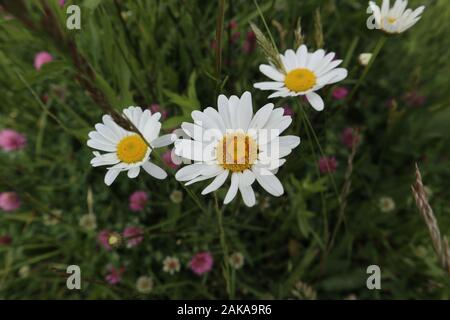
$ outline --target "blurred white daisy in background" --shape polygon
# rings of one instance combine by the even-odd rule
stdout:
[[[230,255],[228,259],[229,263],[233,268],[237,270],[243,267],[244,263],[244,257],[242,253],[238,252],[234,252],[234,253]]]
[[[172,134],[169,134],[158,137],[161,127],[159,120],[162,115],[158,112],[153,114],[148,109],[144,111],[139,107],[130,106],[122,112],[133,124],[139,131],[141,135],[134,132],[125,130],[114,122],[111,116],[107,115],[103,116],[103,123],[100,123],[95,126],[96,130],[89,133],[89,138],[87,145],[93,148],[107,153],[101,154],[98,152],[94,152],[95,157],[91,161],[91,165],[95,167],[100,166],[108,166],[104,181],[108,186],[112,184],[121,171],[127,171],[128,178],[136,178],[139,174],[141,166],[148,174],[158,179],[164,179],[168,176],[163,169],[149,161],[152,149],[169,145],[175,140],[176,136]]]
[[[336,57],[334,52],[326,53],[322,48],[310,54],[305,45],[301,45],[296,52],[291,49],[286,50],[284,55],[280,54],[281,63],[283,64],[285,70],[278,70],[274,65],[262,64],[259,68],[261,72],[273,81],[255,83],[253,87],[263,90],[271,90],[275,91],[268,98],[295,96],[304,95],[315,110],[320,111],[324,109],[324,103],[321,97],[315,91],[319,90],[325,86],[331,84],[338,82],[346,78],[348,71],[344,68],[336,68],[341,64],[342,60],[332,60]]]
[[[163,261],[163,271],[168,273],[172,275],[175,273],[180,271],[180,262],[178,258],[177,257],[173,257],[167,256]]]
[[[28,278],[30,274],[30,269],[29,265],[25,265],[21,267],[18,272],[19,276],[24,279],[24,278]]]
[[[153,288],[153,279],[147,276],[142,276],[138,278],[136,282],[136,288],[138,292],[143,294],[147,294],[151,292]]]
[[[176,204],[178,204],[182,202],[183,198],[183,194],[182,192],[178,190],[173,190],[175,191],[172,191],[169,197],[172,202]]]
[[[96,216],[92,214],[86,214],[82,216],[79,221],[79,226],[83,229],[89,231],[95,230],[97,227]]]
[[[390,197],[381,197],[379,200],[379,207],[381,211],[386,213],[388,212],[392,212],[395,208],[396,206],[394,200]]]
[[[407,0],[396,0],[394,5],[391,9],[389,0],[383,0],[381,8],[373,1],[369,1],[369,8],[372,12],[375,20],[375,28],[380,29],[388,33],[402,33],[414,25],[420,18],[426,6],[421,6],[414,10],[410,9],[406,9],[408,2]]]
[[[300,142],[300,138],[296,136],[279,136],[282,132],[288,128],[292,121],[291,116],[284,116],[284,108],[275,108],[273,104],[266,104],[253,115],[252,98],[250,92],[245,92],[240,98],[232,95],[229,99],[223,95],[218,96],[218,111],[210,106],[203,111],[193,111],[192,116],[194,123],[182,123],[182,129],[193,139],[178,139],[175,143],[175,153],[183,158],[193,160],[194,164],[187,165],[179,170],[175,176],[178,181],[187,181],[186,185],[209,179],[215,179],[201,193],[205,195],[220,188],[230,175],[231,184],[225,197],[224,204],[230,203],[240,191],[245,204],[251,207],[256,203],[255,196],[252,185],[255,180],[268,192],[275,196],[281,196],[284,192],[283,186],[274,173],[285,161],[284,157],[291,153],[292,149],[298,146]]]

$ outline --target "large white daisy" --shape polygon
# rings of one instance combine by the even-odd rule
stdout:
[[[123,110],[123,114],[128,118],[139,131],[141,135],[134,132],[125,130],[114,122],[111,116],[107,115],[103,115],[103,123],[96,124],[95,130],[89,133],[89,138],[87,146],[107,153],[101,154],[97,151],[94,151],[94,157],[91,161],[92,167],[103,166],[108,166],[104,181],[108,186],[112,184],[121,171],[127,171],[128,178],[136,178],[139,174],[141,166],[148,174],[158,179],[165,179],[167,176],[166,172],[158,166],[149,161],[152,149],[165,146],[171,144],[176,138],[175,134],[170,134],[158,137],[161,127],[159,120],[161,116],[160,112],[152,114],[148,109],[144,111],[139,107],[131,106]]]
[[[231,184],[225,197],[224,204],[232,202],[239,190],[246,205],[253,206],[256,201],[252,185],[255,180],[268,192],[275,196],[281,196],[284,191],[283,187],[278,178],[274,174],[279,167],[285,163],[285,158],[300,142],[300,138],[296,136],[279,136],[291,124],[292,120],[290,116],[284,116],[284,108],[275,108],[272,103],[265,105],[253,115],[252,98],[250,92],[245,92],[240,98],[236,96],[227,97],[223,95],[218,96],[218,111],[210,106],[203,111],[193,111],[192,116],[194,123],[183,122],[182,129],[191,139],[180,138],[175,141],[175,152],[178,156],[195,161],[194,163],[183,167],[175,175],[177,180],[187,182],[186,185],[209,179],[214,179],[202,192],[203,195],[214,191],[221,187],[230,175]]]
[[[332,52],[327,54],[322,48],[310,54],[305,45],[301,45],[296,52],[291,49],[286,50],[285,54],[280,54],[280,58],[285,70],[280,70],[272,65],[262,64],[259,68],[261,72],[274,81],[255,83],[253,87],[263,90],[275,90],[268,98],[305,95],[311,105],[315,110],[320,111],[324,109],[324,103],[321,97],[315,91],[319,90],[326,85],[335,83],[347,78],[347,70],[344,68],[336,68],[343,60],[333,60],[336,54]]]
[[[373,13],[375,21],[375,27],[384,31],[388,33],[401,33],[405,31],[414,25],[421,17],[421,15],[425,8],[425,6],[421,6],[414,10],[410,9],[406,9],[408,1],[406,0],[397,0],[391,9],[389,0],[383,0],[381,8],[374,2],[372,1],[369,2],[369,7]]]

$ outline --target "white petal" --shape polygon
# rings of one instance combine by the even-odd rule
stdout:
[[[195,178],[200,175],[203,168],[208,165],[201,163],[193,163],[195,164],[187,165],[178,170],[175,175],[176,180],[181,181],[187,181]]]
[[[203,127],[200,126],[196,124],[185,122],[183,122],[181,126],[181,127],[186,134],[193,139],[201,142],[203,138],[203,134],[204,130]]]
[[[224,204],[228,204],[229,203],[234,199],[236,195],[238,190],[239,180],[239,173],[232,173],[231,180],[231,184],[229,189],[226,195],[224,200]]]
[[[178,139],[175,143],[175,154],[184,158],[189,159],[196,161],[207,161],[212,159],[213,155],[207,152],[207,147],[202,143],[198,141],[183,139]]]
[[[104,144],[96,140],[91,139],[87,141],[87,145],[92,148],[103,151],[110,152],[115,152],[117,147],[110,144]]]
[[[238,106],[239,122],[239,128],[244,130],[245,131],[247,130],[252,118],[253,114],[252,100],[251,93],[247,91],[241,96]]]
[[[156,178],[161,180],[166,178],[167,176],[167,174],[163,169],[156,165],[151,162],[147,161],[142,166],[145,171],[150,175]]]
[[[342,60],[335,60],[331,62],[328,65],[320,71],[320,73],[316,73],[316,74],[319,78],[324,75],[328,73],[331,70],[335,68],[340,64],[342,63]]]
[[[251,207],[255,205],[256,203],[255,193],[254,192],[251,186],[243,187],[240,186],[239,189],[242,196],[244,202],[246,206]]]
[[[95,127],[96,131],[107,140],[113,143],[117,143],[120,139],[121,137],[112,129],[103,124],[99,123],[100,124],[96,124]]]
[[[321,64],[317,68],[315,71],[315,74],[320,76],[320,75],[324,69],[325,70],[327,68],[334,58],[335,57],[335,53],[334,52],[330,52],[323,58]]]
[[[278,81],[284,81],[285,76],[275,68],[269,65],[267,65],[263,64],[259,66],[259,70],[265,75],[273,80]]]
[[[307,68],[310,70],[315,71],[322,61],[324,57],[325,53],[326,52],[322,49],[320,49],[316,51],[311,55],[309,61],[308,59],[308,63]]]
[[[144,130],[142,133],[145,138],[148,141],[146,142],[150,142],[157,138],[159,134],[161,127],[161,123],[152,119],[150,120],[149,120],[145,126]]]
[[[151,142],[151,146],[154,148],[157,148],[166,146],[172,144],[176,139],[176,135],[174,134],[166,134],[155,139]]]
[[[297,147],[300,143],[300,138],[297,136],[290,135],[286,135],[286,136],[279,137],[279,141],[280,147],[290,148],[293,149]]]
[[[239,129],[239,112],[238,114],[239,98],[236,96],[234,95],[229,98],[229,109],[230,115],[231,127],[226,129]]]
[[[221,187],[226,180],[228,176],[228,170],[223,170],[223,172],[216,177],[202,192],[202,193],[200,194],[205,195],[216,190]]]
[[[258,129],[263,128],[265,124],[266,124],[272,113],[273,107],[274,109],[274,104],[270,103],[265,105],[262,108],[257,111],[252,120],[249,126],[249,129]]]
[[[260,82],[254,84],[254,87],[261,90],[275,90],[279,89],[284,86],[284,83],[282,82]]]
[[[92,131],[87,135],[93,140],[95,140],[100,143],[104,145],[108,145],[114,147],[117,145],[117,142],[113,142],[106,138],[96,131]]]
[[[109,153],[101,155],[97,153],[96,154],[95,158],[92,159],[90,163],[94,167],[106,165],[112,165],[116,164],[120,161],[117,157],[116,153]]]
[[[228,100],[226,96],[224,95],[219,95],[218,100],[218,107],[219,113],[222,118],[226,128],[231,128],[231,119],[229,109]]]
[[[291,56],[289,54],[289,56],[287,55],[288,49],[285,53],[285,55],[280,54],[280,58],[287,72],[288,72],[296,68],[296,62],[295,60],[291,60]]]
[[[314,92],[309,92],[311,93],[306,94],[306,96],[309,102],[314,109],[318,111],[322,111],[324,108],[324,103],[322,99],[318,94]]]
[[[258,182],[266,191],[275,196],[281,196],[284,192],[283,186],[276,176],[273,173],[266,169],[262,168],[256,168],[252,171],[254,171],[256,178]]]
[[[323,86],[328,84],[332,84],[340,81],[346,78],[348,74],[347,70],[343,68],[338,68],[329,72],[322,76],[318,79],[317,83],[319,86]]]
[[[209,107],[203,111],[210,119],[214,120],[214,122],[216,125],[217,126],[213,129],[217,129],[224,133],[226,132],[226,128],[224,122],[222,118],[216,109]]]
[[[119,126],[115,123],[110,115],[104,115],[102,118],[103,122],[107,128],[111,129],[116,135],[120,140],[122,138],[129,132]]]
[[[104,181],[107,186],[110,186],[114,181],[117,177],[121,170],[112,169],[108,169],[106,174],[104,178]]]
[[[388,15],[390,7],[390,0],[383,0],[382,6],[381,9],[381,14],[384,18],[385,17]]]
[[[308,55],[307,47],[305,45],[301,45],[297,50],[296,55],[297,57],[298,67],[301,68],[307,67],[306,66]]]
[[[291,69],[295,69],[298,68],[298,64],[295,52],[291,49],[287,49],[285,53],[286,58],[289,62],[289,66],[293,68]]]
[[[252,171],[247,169],[239,176],[239,186],[242,187],[246,187],[252,185],[255,180],[255,175]]]
[[[284,88],[283,89],[275,92],[268,96],[268,98],[285,97],[289,96],[290,95],[290,91],[288,89]]]
[[[141,117],[140,118],[139,125],[137,127],[140,132],[143,133],[145,128],[146,123],[148,122],[151,116],[151,112],[148,109],[143,112]]]
[[[140,167],[139,166],[135,166],[137,167],[134,167],[130,169],[129,169],[127,174],[129,178],[133,178],[132,179],[137,177],[138,176],[140,171]]]

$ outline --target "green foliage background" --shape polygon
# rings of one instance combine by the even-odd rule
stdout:
[[[12,245],[0,247],[0,297],[8,299],[36,298],[41,299],[220,298],[293,299],[292,289],[299,280],[316,290],[318,298],[344,299],[352,294],[361,299],[449,299],[449,276],[440,268],[426,227],[413,201],[410,188],[414,178],[414,163],[418,161],[426,185],[433,190],[431,203],[443,234],[450,235],[449,182],[450,65],[449,60],[450,7],[447,0],[410,0],[410,7],[427,6],[422,19],[403,35],[389,38],[354,99],[343,102],[332,100],[330,87],[321,91],[327,106],[320,114],[309,107],[305,109],[327,155],[336,155],[339,165],[334,177],[339,190],[343,185],[348,151],[340,142],[340,132],[349,125],[361,129],[362,140],[355,157],[352,185],[343,220],[331,248],[329,244],[337,223],[339,207],[332,183],[328,176],[317,175],[317,160],[302,124],[298,106],[290,99],[275,99],[276,106],[292,105],[296,113],[289,132],[300,136],[303,142],[289,157],[278,175],[285,188],[285,194],[279,198],[268,197],[263,190],[258,190],[260,203],[268,203],[269,207],[246,208],[238,199],[223,208],[226,239],[230,251],[242,251],[246,260],[243,269],[226,273],[222,267],[223,256],[213,198],[200,196],[203,183],[188,187],[201,201],[201,209],[174,178],[174,169],[162,183],[144,174],[132,181],[123,174],[110,188],[103,184],[104,169],[89,166],[92,151],[86,146],[87,134],[100,119],[103,112],[76,79],[77,71],[68,52],[44,30],[32,30],[16,19],[0,18],[0,129],[12,128],[26,135],[29,143],[24,151],[13,153],[0,153],[0,192],[12,190],[20,194],[23,201],[21,209],[12,213],[0,212],[0,234],[12,235]],[[78,49],[95,71],[96,85],[119,112],[127,105],[147,106],[157,102],[170,114],[162,127],[168,131],[188,119],[192,110],[215,106],[218,93],[241,95],[246,89],[252,91],[255,109],[267,103],[267,93],[252,89],[253,83],[264,80],[257,67],[266,60],[261,51],[245,54],[241,48],[251,21],[266,31],[253,1],[226,0],[223,42],[223,64],[220,76],[216,72],[215,52],[211,45],[215,38],[218,1],[136,0],[132,1],[86,0],[65,2],[81,5],[82,27],[80,31],[61,29],[65,36],[74,38]],[[365,28],[367,1],[345,0],[259,0],[258,4],[281,51],[293,46],[295,25],[301,16],[303,34],[310,49],[315,49],[313,12],[320,7],[325,49],[336,52],[349,70],[349,77],[340,84],[352,89],[363,70],[356,60],[359,53],[372,51],[382,33]],[[130,224],[145,227],[145,241],[137,248],[105,252],[96,243],[96,232],[86,232],[79,227],[79,218],[88,212],[86,197],[89,187],[93,191],[98,230],[106,228],[119,231]],[[203,278],[195,275],[186,267],[191,255],[201,250],[212,251],[215,261],[214,270]],[[67,15],[54,1],[25,1],[29,19],[39,25],[43,15],[43,3],[48,3],[63,26]],[[71,263],[82,268],[83,290],[67,291],[64,277],[52,269],[64,270]],[[133,214],[128,207],[128,197],[135,190],[146,190],[151,197],[145,212]],[[126,267],[123,280],[118,286],[108,286],[104,280],[108,263]],[[380,265],[382,273],[382,290],[368,290],[366,268],[373,264]],[[181,272],[172,276],[162,272],[162,259],[168,255],[177,255],[183,264]],[[156,284],[149,295],[139,295],[134,285],[140,275],[150,275]],[[43,50],[50,52],[57,60],[36,71],[33,66],[34,54]],[[415,90],[428,98],[422,107],[411,107],[404,101],[405,94]],[[377,205],[381,196],[391,196],[397,205],[393,212],[383,214]],[[43,225],[43,216],[55,209],[62,210],[62,222],[54,226]],[[227,24],[236,20],[241,35],[237,43],[230,43]],[[181,190],[185,196],[181,204],[173,204],[168,197],[173,190]],[[18,270],[26,265],[31,268],[28,278],[19,277]],[[283,39],[273,24],[277,20],[287,33]],[[396,111],[388,111],[386,100],[395,99]],[[232,292],[226,292],[225,277],[232,283]],[[45,104],[39,98],[45,95],[49,98]],[[217,195],[223,200],[225,187]]]

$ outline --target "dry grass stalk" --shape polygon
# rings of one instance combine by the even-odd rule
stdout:
[[[272,24],[277,30],[280,36],[280,44],[282,49],[285,49],[286,47],[286,43],[285,39],[288,32],[283,27],[277,20],[272,20]]]
[[[317,49],[322,48],[323,48],[324,44],[324,40],[322,26],[320,11],[320,9],[316,9],[314,13],[314,38],[316,46]]]
[[[286,73],[286,71],[282,62],[281,61],[280,56],[278,50],[272,42],[268,40],[266,36],[263,33],[257,26],[252,23],[251,22],[251,27],[256,36],[257,42],[260,47],[271,64],[275,66],[278,70],[284,73]]]
[[[415,167],[416,167],[415,174],[416,178],[414,183],[411,187],[414,198],[419,211],[424,219],[431,236],[433,247],[437,254],[441,264],[445,271],[450,275],[450,252],[448,244],[448,241],[446,237],[441,237],[439,226],[435,217],[432,209],[428,201],[428,198],[425,191],[420,171],[416,162]]]
[[[299,47],[305,42],[304,35],[302,35],[301,20],[301,18],[299,18],[297,22],[297,25],[294,31],[294,38],[295,36],[294,44],[294,48],[298,48]]]

